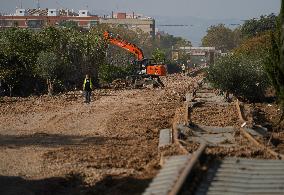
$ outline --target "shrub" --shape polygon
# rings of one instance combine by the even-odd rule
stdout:
[[[282,114],[281,119],[282,121],[284,117],[284,52],[283,48],[284,40],[284,34],[283,30],[284,18],[284,1],[282,1],[281,10],[279,18],[279,20],[277,20],[276,27],[275,31],[270,33],[270,43],[271,43],[268,49],[268,55],[265,60],[265,69],[268,75],[272,85],[274,88],[276,92],[278,102],[282,110]]]
[[[130,75],[132,75],[134,71],[134,67],[133,65],[123,66],[125,67],[119,66],[117,66],[106,64],[105,65],[101,65],[99,69],[99,80],[102,82],[110,83],[116,79],[123,79]]]
[[[229,55],[219,59],[215,64],[209,67],[208,72],[208,80],[212,83],[214,87],[221,89],[221,90],[229,92],[242,99],[250,101],[257,101],[262,100],[265,96],[265,91],[268,86],[268,79],[263,67],[262,59],[244,55]]]

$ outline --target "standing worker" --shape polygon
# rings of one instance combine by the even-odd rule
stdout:
[[[83,87],[85,98],[85,103],[90,103],[91,99],[91,92],[93,87],[91,79],[89,75],[87,73],[84,81]]]
[[[182,70],[183,75],[186,75],[186,68],[185,64],[182,64],[182,68],[181,66]]]

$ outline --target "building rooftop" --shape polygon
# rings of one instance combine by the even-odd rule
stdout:
[[[40,8],[30,8],[26,9],[22,8],[16,8],[16,12],[12,14],[0,13],[0,16],[74,16],[83,17],[92,16],[96,16],[100,18],[111,19],[139,19],[144,20],[146,19],[151,20],[154,18],[145,16],[143,14],[139,14],[132,12],[133,13],[119,12],[116,13],[112,12],[111,15],[106,15],[100,16],[92,14],[87,10],[78,10],[77,12],[72,9],[60,9]],[[50,14],[50,13],[54,13],[54,14]]]

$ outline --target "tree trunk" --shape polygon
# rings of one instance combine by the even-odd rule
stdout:
[[[52,83],[51,79],[47,79],[48,93],[49,96],[52,96],[53,94],[53,81]]]
[[[13,87],[10,85],[8,85],[9,89],[9,93],[10,97],[12,97],[12,93]]]

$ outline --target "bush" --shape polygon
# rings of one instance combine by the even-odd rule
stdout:
[[[264,70],[263,65],[262,59],[258,58],[254,58],[250,56],[240,55],[229,55],[219,59],[215,64],[209,67],[208,72],[208,79],[213,85],[215,87],[233,94],[239,98],[250,101],[256,101],[263,100],[265,96],[265,91],[268,86],[268,78]]]
[[[130,75],[132,75],[134,72],[134,67],[133,65],[129,65],[125,67],[120,66],[108,65],[101,65],[99,69],[99,80],[102,82],[110,83],[116,79],[123,79]]]
[[[277,98],[278,103],[280,106],[282,110],[282,118],[281,116],[282,120],[284,116],[284,67],[283,69],[284,62],[284,58],[283,49],[284,38],[284,34],[282,30],[281,29],[281,22],[284,23],[284,5],[282,2],[280,18],[281,19],[277,20],[276,27],[275,31],[270,33],[270,44],[268,50],[268,55],[265,60],[265,69],[269,77],[271,83],[275,90]]]

